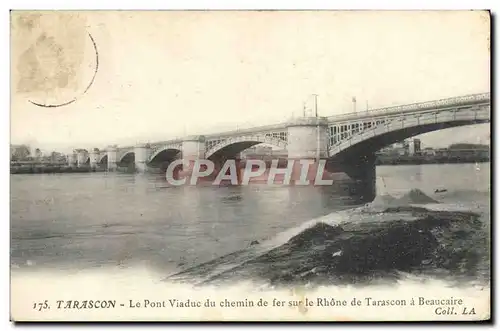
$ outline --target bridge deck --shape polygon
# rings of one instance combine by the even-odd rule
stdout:
[[[400,115],[412,113],[424,112],[431,110],[471,106],[489,104],[491,98],[490,93],[479,93],[455,97],[396,106],[387,107],[358,112],[328,116],[327,120],[329,124],[350,121],[358,121],[366,119],[400,114]],[[276,123],[278,124],[259,126],[248,128],[203,134],[206,141],[221,139],[238,136],[284,130],[287,126],[288,122]],[[155,146],[181,143],[184,139],[177,137],[170,140],[151,142],[150,144]],[[135,146],[119,146],[120,151],[131,150]]]

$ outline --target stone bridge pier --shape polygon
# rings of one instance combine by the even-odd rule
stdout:
[[[191,172],[194,166],[194,162],[197,160],[204,159],[206,150],[205,143],[205,136],[189,136],[183,140],[182,145],[182,157],[187,163],[183,168],[183,172]]]
[[[311,181],[315,180],[319,160],[326,160],[328,157],[328,122],[326,118],[320,117],[306,117],[295,119],[289,123],[287,127],[288,135],[288,141],[287,145],[289,165],[291,167],[290,161],[293,160],[293,168],[291,182],[302,181],[307,180]],[[306,178],[301,174],[306,174],[304,167],[308,169]]]
[[[117,148],[114,146],[109,146],[106,151],[107,153],[107,159],[108,171],[115,171],[117,167]]]
[[[99,150],[96,148],[94,148],[90,150],[89,155],[89,162],[91,169],[96,169],[97,167],[99,155]]]
[[[150,144],[139,144],[134,147],[135,163],[135,167],[136,171],[140,173],[144,173],[147,172],[147,166],[148,160],[151,154],[151,149],[149,145]]]
[[[88,157],[88,153],[86,150],[80,149],[81,150],[77,150],[77,167],[80,167],[78,168],[85,166]]]
[[[350,192],[358,196],[361,196],[364,201],[372,201],[376,195],[376,154],[372,151],[357,151],[344,155],[333,156],[328,162],[326,168],[328,172],[335,173],[345,173],[349,178],[346,183],[349,187]]]
[[[350,192],[358,196],[362,196],[363,200],[370,201],[374,199],[376,185],[375,162],[376,158],[374,152],[370,150],[365,150],[353,149],[348,153],[342,153],[336,156],[330,157],[329,152],[329,146],[328,123],[327,118],[315,117],[308,118],[299,118],[289,123],[287,127],[288,133],[288,142],[287,147],[289,160],[294,160],[291,182],[297,184],[298,181],[305,185],[304,181],[318,185],[318,180],[333,180],[333,185],[344,185],[348,187]],[[319,173],[320,177],[318,177],[318,168],[321,164],[322,173]],[[304,170],[307,166],[307,172]]]

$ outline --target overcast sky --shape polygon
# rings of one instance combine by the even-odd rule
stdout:
[[[148,140],[164,140],[172,137],[246,126],[279,122],[301,114],[304,101],[311,107],[311,94],[318,94],[320,116],[328,116],[352,111],[352,97],[356,96],[358,109],[381,107],[489,91],[490,85],[489,18],[486,13],[475,12],[148,12],[89,12],[76,15],[47,13],[41,16],[13,13],[12,18],[12,88],[11,143],[31,143],[44,148],[85,147],[104,147],[112,143],[125,144]],[[489,143],[489,123],[446,130],[421,136],[425,146],[444,146],[457,142]],[[46,108],[35,106],[27,101],[63,103],[75,98],[75,102],[64,107]],[[87,32],[94,36],[99,56],[99,67],[93,83],[87,92],[83,93],[94,75],[96,60],[94,48]]]

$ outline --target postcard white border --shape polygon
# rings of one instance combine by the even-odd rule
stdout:
[[[3,0],[0,5],[2,9],[0,17],[0,36],[2,43],[1,54],[4,65],[4,74],[1,79],[2,88],[0,93],[3,109],[0,116],[1,134],[4,135],[5,143],[0,145],[0,154],[3,159],[0,163],[2,176],[5,176],[1,199],[3,215],[2,224],[4,228],[2,233],[8,246],[2,250],[2,264],[1,283],[4,289],[3,293],[9,293],[10,257],[10,235],[9,231],[10,213],[10,196],[8,168],[8,144],[10,137],[9,75],[7,75],[9,64],[9,9],[132,9],[223,9],[285,9],[289,10],[296,9],[401,9],[405,10],[418,9],[492,9],[492,13],[498,13],[499,1],[461,1],[455,0],[445,1],[441,0],[423,1],[363,1],[359,0],[343,1],[326,1],[310,0],[306,1],[290,0],[285,1],[255,0],[233,1],[229,0],[209,1],[168,1],[168,7],[164,1],[152,1],[148,0],[136,1],[125,0],[105,3],[101,0],[71,1],[67,0],[51,1],[21,1]],[[13,324],[9,322],[9,296],[3,294],[0,306],[3,326],[12,328]],[[73,326],[69,325],[61,328],[70,330]],[[252,326],[260,329],[272,326]],[[449,324],[447,327],[451,329],[457,326]],[[494,235],[498,236],[498,224]],[[498,131],[495,131],[495,142],[497,139]],[[497,196],[493,205],[498,205]],[[495,255],[495,265],[499,255]],[[393,327],[401,328],[401,325],[394,325]],[[495,149],[495,153],[497,156],[499,150]],[[143,329],[146,326],[135,326]],[[333,327],[343,327],[338,324]],[[102,329],[106,326],[96,326]],[[465,327],[474,327],[472,324]],[[496,92],[494,95],[496,104]],[[118,328],[122,326],[112,326]],[[355,326],[360,328],[365,326]]]

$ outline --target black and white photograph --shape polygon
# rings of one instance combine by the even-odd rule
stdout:
[[[14,10],[10,11],[10,316],[12,322],[95,321],[311,321],[336,322],[404,321],[486,321],[491,319],[491,64],[491,13],[487,10]]]

